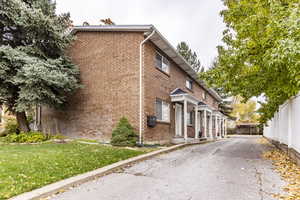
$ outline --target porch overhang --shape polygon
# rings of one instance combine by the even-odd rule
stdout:
[[[186,101],[192,104],[197,105],[198,105],[199,101],[198,99],[191,95],[185,92],[179,88],[176,88],[175,90],[171,92],[170,96],[171,98],[171,102],[182,102]]]
[[[228,118],[227,116],[222,113],[221,114],[222,118],[225,120],[229,119]]]
[[[198,110],[200,111],[204,111],[205,110],[211,113],[213,112],[213,109],[208,105],[203,102],[200,101],[198,104]]]
[[[188,94],[182,94],[180,95],[171,95],[171,102],[181,102],[186,101],[192,104],[196,105],[198,104],[198,100],[194,97]]]
[[[215,116],[222,117],[224,115],[222,113],[217,110],[214,110],[213,113]]]

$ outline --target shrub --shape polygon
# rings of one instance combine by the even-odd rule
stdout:
[[[6,119],[4,126],[4,131],[0,134],[1,136],[5,136],[10,134],[19,133],[19,130],[17,122],[15,118],[10,117]]]
[[[137,142],[138,137],[133,128],[125,117],[121,118],[116,128],[113,130],[112,135],[111,144],[115,146],[135,146]]]
[[[61,140],[66,139],[66,136],[59,134],[55,134],[57,135],[53,135],[49,136],[52,138],[50,139],[54,139]]]
[[[7,135],[5,138],[6,142],[13,143],[35,143],[45,141],[49,139],[50,139],[50,137],[40,132],[31,132],[25,133],[21,132],[23,133],[17,134],[15,133]]]

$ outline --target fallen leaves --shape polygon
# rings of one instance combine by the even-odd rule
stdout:
[[[271,150],[271,151],[264,152],[263,157],[272,161],[272,162],[275,167],[275,169],[288,184],[288,185],[283,188],[284,191],[287,192],[287,195],[279,195],[273,196],[283,200],[300,200],[300,167],[293,162],[289,156],[285,153],[279,150]]]
[[[271,146],[271,143],[266,139],[262,137],[258,139],[257,142],[259,144],[267,145]]]

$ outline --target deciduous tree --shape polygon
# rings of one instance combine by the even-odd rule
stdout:
[[[258,122],[259,116],[256,111],[256,101],[252,100],[248,100],[247,102],[243,102],[243,99],[239,96],[236,97],[235,96],[232,105],[233,109],[231,115],[232,116],[236,118],[237,122]]]
[[[262,104],[260,111],[262,113],[261,122],[265,122],[272,117],[282,103],[299,92],[300,88],[300,33],[299,29],[300,25],[300,0],[224,0],[224,3],[227,8],[221,12],[227,27],[223,34],[223,42],[226,44],[218,47],[218,66],[202,74],[201,78],[203,78],[211,85],[215,85],[222,88],[233,95],[240,95],[247,100],[254,96],[264,95],[266,99],[266,103]]]

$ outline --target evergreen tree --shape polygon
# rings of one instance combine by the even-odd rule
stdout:
[[[86,22],[83,22],[82,26],[90,26],[90,24],[89,23],[85,21]]]
[[[201,63],[195,51],[194,53],[190,48],[186,43],[187,42],[180,42],[177,46],[177,50],[190,65],[191,65],[195,72],[199,73],[200,72],[204,72],[204,67],[201,66]]]
[[[137,142],[138,138],[137,134],[135,133],[134,129],[130,123],[129,122],[127,118],[123,117],[122,117],[119,122],[117,126],[113,131],[112,133],[111,144],[115,146],[135,146]]]
[[[0,0],[0,103],[6,106],[10,112],[15,114],[21,131],[25,132],[29,132],[25,111],[35,106],[46,105],[51,107],[60,108],[66,103],[67,95],[79,88],[79,70],[68,58],[65,54],[65,50],[69,45],[73,38],[69,33],[68,29],[72,23],[69,14],[56,15],[55,10],[55,3],[49,0]]]
[[[105,18],[107,19],[102,19],[99,21],[105,25],[117,25],[109,18]]]

